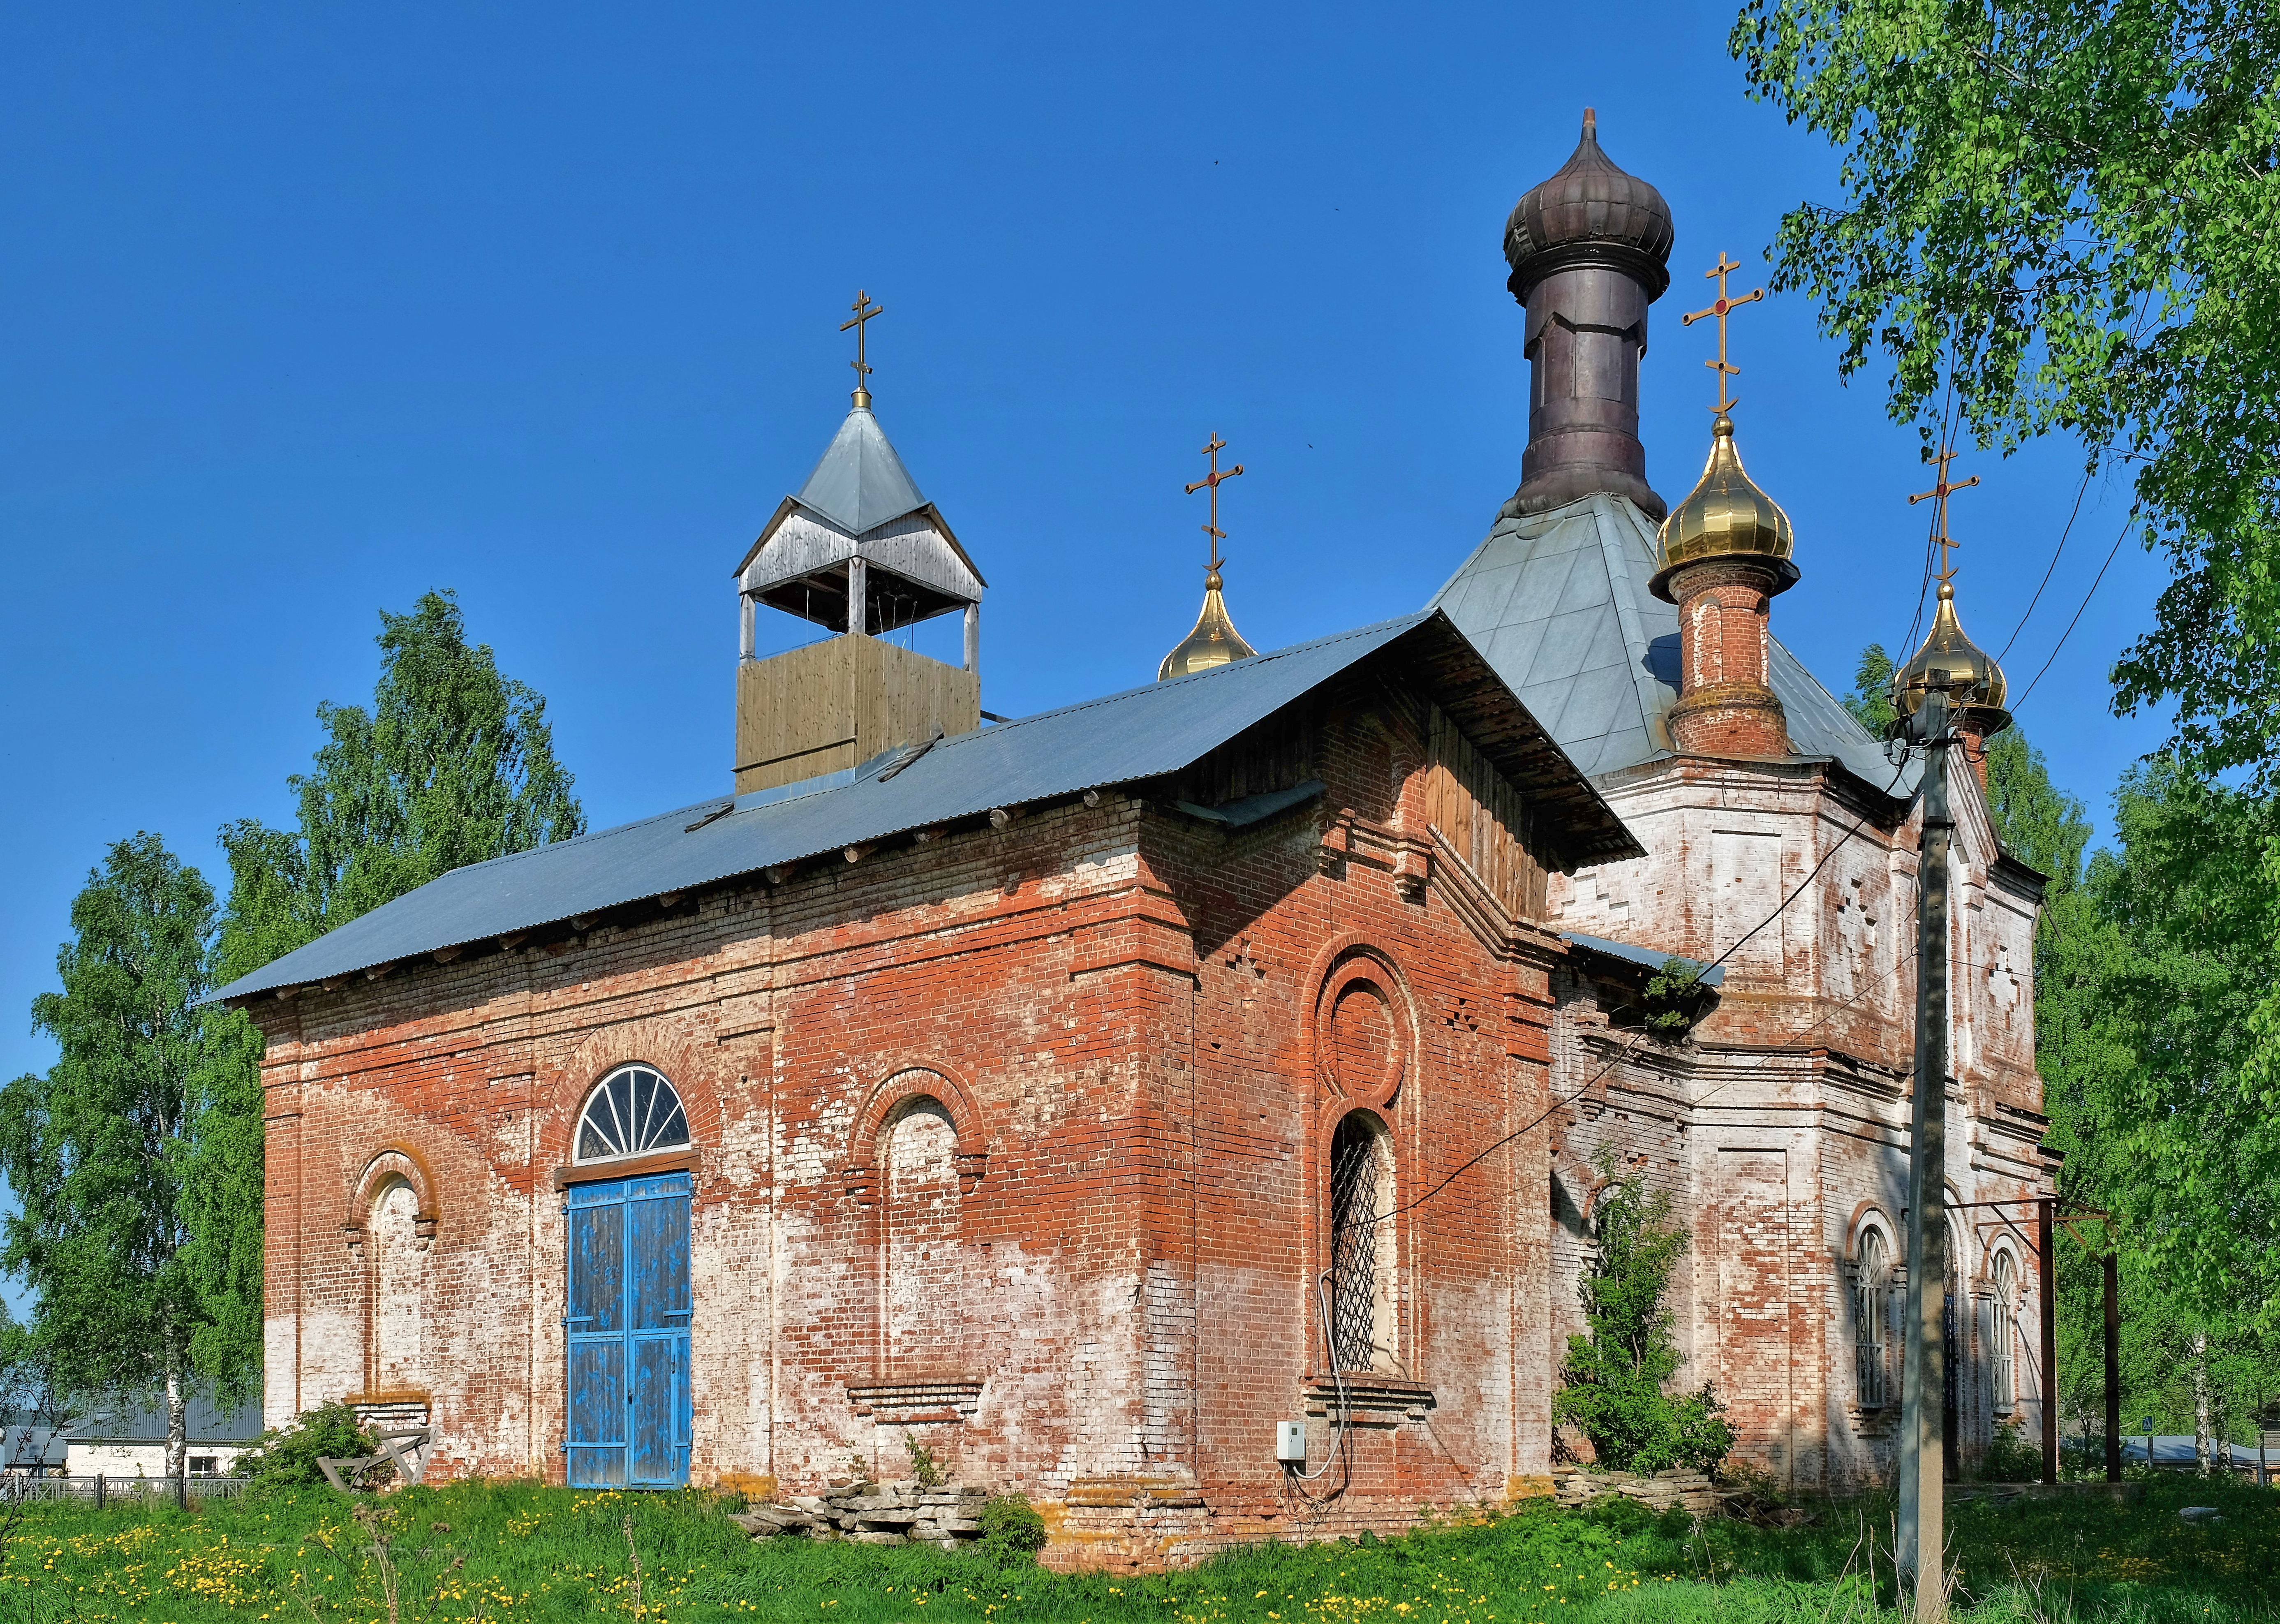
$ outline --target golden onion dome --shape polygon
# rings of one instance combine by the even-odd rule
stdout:
[[[1731,417],[1722,411],[1714,418],[1713,444],[1701,478],[1690,495],[1669,512],[1660,528],[1656,572],[1649,588],[1665,602],[1675,602],[1668,582],[1679,569],[1707,560],[1729,558],[1772,565],[1776,579],[1772,592],[1784,591],[1798,580],[1792,527],[1785,512],[1748,478],[1736,448]]]
[[[1961,627],[1954,609],[1953,583],[1941,582],[1934,625],[1920,649],[1891,681],[1894,706],[1902,718],[1913,717],[1934,686],[1945,686],[1961,726],[1985,737],[2000,732],[2011,720],[2004,704],[2007,696],[2007,682],[1998,663],[1972,643]],[[1944,681],[1935,681],[1934,672],[1945,673]]]
[[[1163,658],[1157,680],[1162,681],[1205,670],[1252,656],[1257,651],[1243,639],[1233,625],[1222,598],[1222,575],[1215,569],[1207,572],[1204,603],[1198,621],[1189,635]]]

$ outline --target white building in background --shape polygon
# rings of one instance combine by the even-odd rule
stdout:
[[[166,1423],[164,1405],[123,1406],[91,1416],[72,1427],[65,1468],[70,1475],[160,1478],[166,1477]],[[257,1443],[262,1428],[258,1398],[225,1411],[205,1394],[194,1394],[188,1404],[186,1467],[191,1476],[229,1475],[238,1456]]]

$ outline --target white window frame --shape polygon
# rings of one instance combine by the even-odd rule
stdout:
[[[597,1083],[582,1103],[574,1134],[572,1162],[576,1165],[601,1164],[688,1148],[691,1145],[685,1105],[677,1089],[658,1067],[637,1061],[615,1067]],[[589,1125],[605,1149],[589,1151]],[[643,1077],[653,1080],[654,1087],[644,1098],[639,1081]],[[597,1115],[597,1106],[608,1106],[607,1115]],[[661,1108],[658,1102],[660,1092],[665,1103]]]

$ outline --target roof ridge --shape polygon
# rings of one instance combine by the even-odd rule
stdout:
[[[979,728],[944,739],[936,749],[940,750],[985,737],[998,736],[1012,729],[1128,699],[1142,695],[1204,681],[1236,669],[1255,669],[1264,662],[1301,655],[1351,639],[1374,635],[1401,623],[1420,623],[1434,612],[1429,608],[1257,654],[1176,677],[1137,684],[1121,690],[1006,720],[987,729]]]

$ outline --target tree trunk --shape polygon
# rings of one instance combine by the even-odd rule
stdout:
[[[165,1474],[169,1478],[180,1478],[184,1474],[186,1457],[186,1398],[184,1394],[181,1355],[174,1337],[170,1331],[165,1339],[166,1423],[167,1427]]]
[[[2211,1429],[2211,1393],[2207,1351],[2207,1336],[2204,1331],[2195,1330],[2191,1340],[2192,1358],[2191,1370],[2195,1425],[2195,1448],[2198,1474],[2203,1477],[2209,1476],[2212,1467]]]

